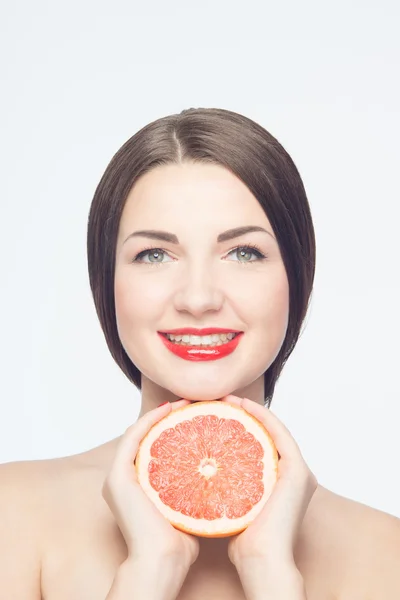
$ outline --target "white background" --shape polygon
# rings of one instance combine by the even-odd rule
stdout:
[[[399,286],[399,71],[400,67],[399,10],[396,0],[338,2],[206,2],[61,1],[3,2],[1,20],[1,200],[0,225],[1,295],[0,462],[49,458],[81,452],[118,435],[138,417],[140,397],[110,357],[92,304],[86,267],[86,223],[93,192],[113,153],[137,130],[154,119],[192,107],[221,107],[240,112],[259,122],[280,140],[295,160],[305,182],[315,222],[318,255],[315,288],[307,327],[279,382],[272,408],[291,430],[321,484],[336,492],[400,517],[399,456],[400,452],[398,356],[400,291]]]

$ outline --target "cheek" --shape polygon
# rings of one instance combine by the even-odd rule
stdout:
[[[116,316],[118,327],[124,328],[141,323],[146,324],[146,322],[154,320],[164,305],[164,297],[166,293],[166,286],[158,284],[150,278],[134,276],[131,271],[127,272],[121,269],[115,273],[114,289]]]
[[[262,335],[265,344],[268,339],[268,346],[274,357],[276,356],[285,338],[289,320],[289,287],[286,272],[281,272],[261,285],[256,296],[256,305],[253,306],[253,313],[256,319],[254,323],[255,327]]]
[[[244,312],[258,323],[261,327],[268,328],[286,329],[289,315],[289,286],[285,269],[277,267],[259,277],[238,288],[239,295],[236,297],[238,310]]]
[[[289,314],[289,286],[285,272],[284,276],[280,277],[275,281],[273,286],[269,286],[265,291],[265,310],[270,319],[277,320],[278,323],[286,323],[287,326]]]
[[[270,362],[275,359],[285,339],[289,320],[289,284],[286,276],[286,272],[284,272],[272,282],[268,286],[264,286],[263,291],[260,295],[260,304],[255,314],[259,315],[258,323],[256,324],[263,333],[264,340],[268,340],[267,345],[271,353]],[[265,297],[263,302],[261,296]]]

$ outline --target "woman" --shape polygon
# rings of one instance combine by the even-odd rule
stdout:
[[[79,455],[59,459],[3,465],[1,469],[0,522],[0,583],[3,597],[18,600],[122,599],[262,599],[314,600],[400,598],[400,530],[399,519],[338,496],[317,484],[291,434],[269,409],[277,380],[298,339],[312,289],[315,264],[314,231],[305,191],[296,167],[281,145],[265,129],[243,116],[219,109],[191,109],[149,124],[127,141],[112,159],[97,188],[90,211],[88,227],[88,256],[90,283],[98,316],[111,354],[126,375],[141,391],[141,409],[138,421],[119,438]],[[198,539],[174,529],[154,507],[135,481],[132,463],[141,439],[155,422],[182,405],[211,399],[238,404],[261,420],[270,432],[280,454],[279,479],[266,506],[249,528],[232,539]],[[169,351],[164,338],[179,329],[221,328],[226,332],[242,332],[240,342],[232,353],[217,360],[190,360]],[[204,337],[205,345],[224,345],[226,337]],[[198,343],[189,337],[171,340],[177,345]]]

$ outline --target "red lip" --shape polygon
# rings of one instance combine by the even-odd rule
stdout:
[[[172,342],[164,335],[162,333],[158,332],[159,337],[167,348],[173,353],[181,358],[191,361],[208,361],[222,358],[232,353],[238,345],[243,335],[243,332],[238,332],[239,334],[233,339],[225,343],[218,346],[212,347],[179,345]]]
[[[215,328],[205,328],[201,329],[191,328],[179,328],[181,329],[176,329],[161,331],[158,333],[168,333],[174,335],[198,335],[203,336],[207,335],[223,333],[242,333],[238,330],[229,329]]]

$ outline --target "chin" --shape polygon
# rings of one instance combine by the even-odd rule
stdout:
[[[207,390],[202,391],[197,389],[196,391],[188,389],[181,389],[175,390],[171,389],[172,393],[176,395],[180,398],[188,400],[192,402],[211,401],[215,400],[219,400],[227,395],[232,394],[232,390],[226,391],[228,390],[222,391],[217,389],[213,391]]]
[[[204,397],[201,399],[191,399],[187,397],[185,399],[189,400],[192,403],[204,402],[209,401],[219,401],[223,398],[204,398]]]

